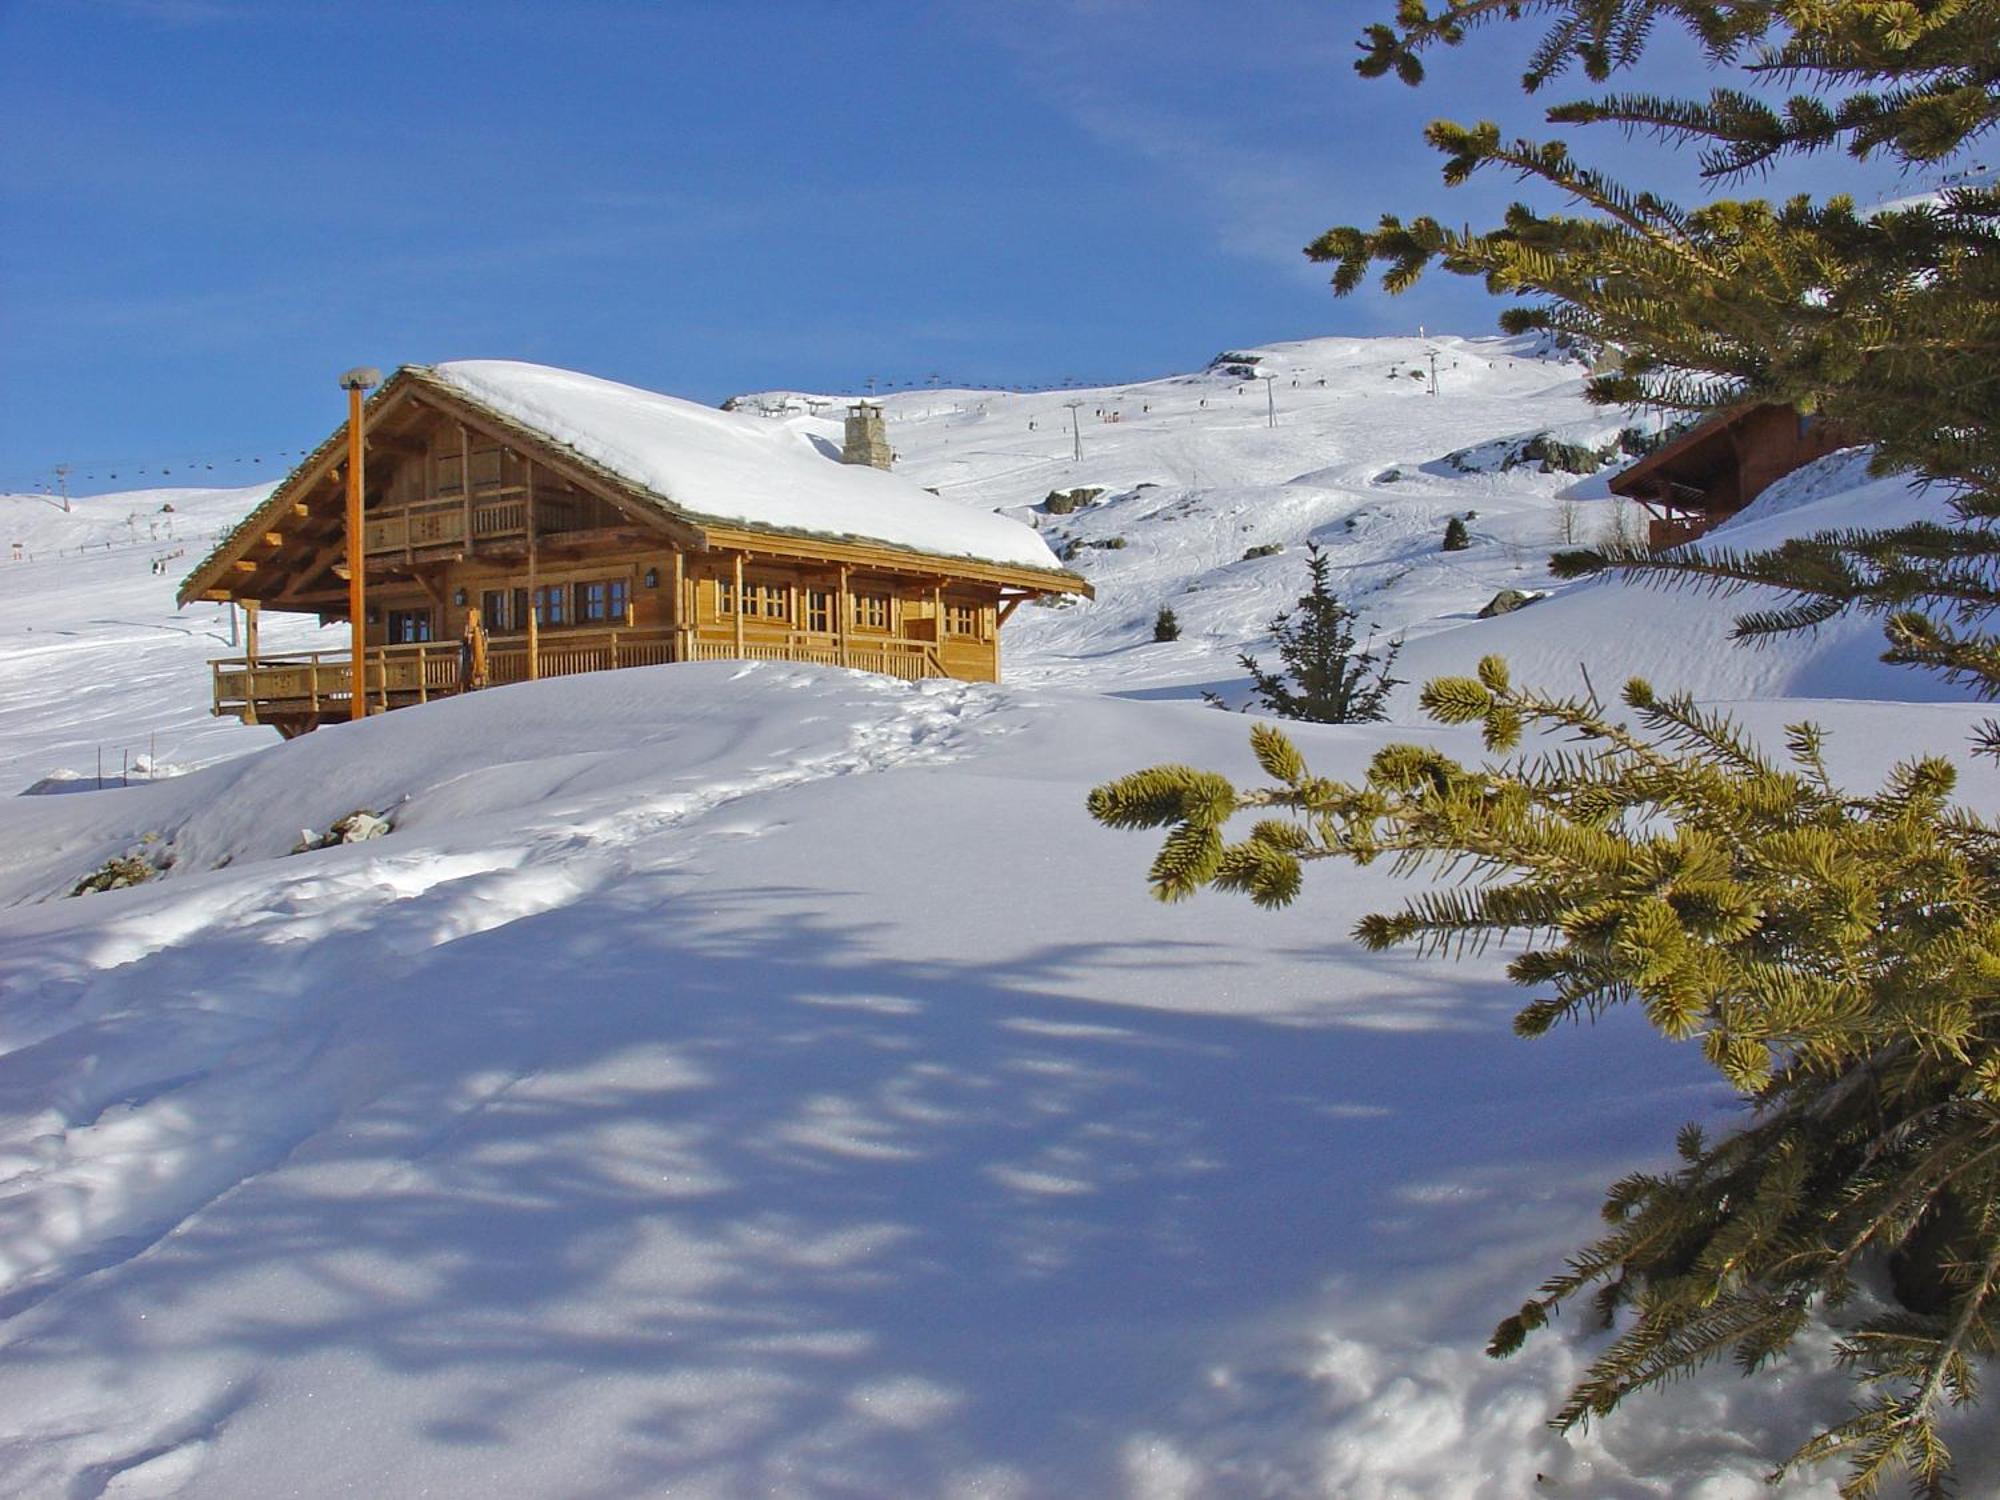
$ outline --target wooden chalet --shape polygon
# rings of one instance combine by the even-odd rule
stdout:
[[[1808,462],[1848,445],[1837,431],[1785,404],[1750,404],[1706,418],[1608,480],[1612,492],[1639,503],[1650,514],[1648,543],[1657,550],[1693,539],[1747,507],[1770,484]]]
[[[918,679],[999,680],[999,629],[1025,599],[1092,590],[1062,567],[1031,526],[941,499],[892,473],[831,458],[794,424],[713,409],[575,373],[500,360],[398,369],[363,407],[366,708],[379,712],[482,686],[629,666],[733,658],[814,662]],[[322,624],[348,620],[344,423],[184,580],[179,598],[236,602],[246,609],[245,654],[213,663],[213,711],[295,735],[351,713],[351,652],[260,655],[257,626],[262,609],[313,614]],[[470,617],[484,638],[477,653],[465,640]]]

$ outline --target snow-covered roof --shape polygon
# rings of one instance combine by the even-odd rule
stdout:
[[[1063,568],[1036,530],[1010,518],[947,501],[889,472],[835,461],[793,428],[580,373],[516,361],[468,359],[421,369],[421,373],[510,422],[534,431],[659,498],[687,518],[831,538],[870,540],[931,555],[1058,573]]]

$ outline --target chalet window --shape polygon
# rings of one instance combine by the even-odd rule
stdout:
[[[569,589],[567,585],[548,585],[535,590],[535,607],[537,624],[542,627],[559,626],[569,623]]]
[[[388,638],[389,644],[401,644],[427,642],[433,639],[433,618],[430,609],[416,610],[390,610],[387,615]]]
[[[890,599],[886,593],[870,592],[856,594],[854,598],[854,613],[856,626],[863,629],[885,631],[889,629],[890,611]]]
[[[806,627],[811,632],[825,634],[833,633],[833,593],[828,589],[808,588],[805,592],[805,605]]]
[[[489,634],[511,634],[525,629],[528,609],[528,595],[525,589],[487,590],[482,594],[482,612],[485,628]]]
[[[949,602],[946,606],[946,628],[951,635],[976,638],[980,636],[981,611],[977,605]]]
[[[790,619],[790,587],[781,583],[763,582],[746,586],[746,612],[759,615],[767,619],[784,621]]]
[[[576,585],[575,614],[578,623],[601,623],[622,624],[626,616],[629,597],[629,580],[622,578],[587,580]]]

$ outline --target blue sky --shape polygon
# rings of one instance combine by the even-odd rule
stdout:
[[[1299,248],[1329,224],[1425,210],[1483,223],[1515,192],[1503,180],[1446,193],[1418,131],[1438,114],[1536,130],[1538,109],[1516,92],[1521,37],[1494,33],[1438,63],[1423,90],[1352,75],[1353,40],[1392,0],[1210,4],[1187,0],[1005,0],[998,4],[664,0],[0,0],[0,489],[31,489],[67,460],[79,491],[261,478],[338,423],[340,369],[479,356],[536,359],[709,401],[749,388],[858,389],[864,381],[1017,384],[1130,379],[1196,367],[1222,347],[1329,333],[1490,330],[1497,307],[1472,284],[1439,276],[1406,296],[1335,299]],[[1585,151],[1685,192],[1689,175],[1651,147],[1586,139]],[[1704,88],[1695,59],[1666,54],[1656,87]]]

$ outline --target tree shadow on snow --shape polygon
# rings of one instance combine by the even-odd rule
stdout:
[[[1454,983],[1485,1024],[1433,1024],[1407,962],[1343,952],[1341,973],[1404,983],[1405,998],[1277,1020],[1078,1001],[1076,976],[1115,968],[1175,991],[1231,982],[1231,955],[1203,943],[1047,944],[1002,963],[897,957],[889,921],[855,913],[856,897],[821,887],[706,890],[667,872],[437,945],[425,937],[469,891],[442,889],[392,905],[358,933],[284,946],[254,927],[107,972],[93,1007],[116,1021],[121,987],[186,998],[156,1065],[177,1082],[175,1046],[210,1048],[217,1099],[256,1094],[271,1117],[212,1119],[212,1129],[255,1144],[234,1171],[117,1248],[109,1273],[63,1285],[18,1331],[9,1359],[20,1379],[65,1369],[80,1349],[118,1371],[321,1372],[326,1407],[358,1401],[374,1434],[322,1475],[387,1492],[451,1478],[369,1466],[466,1453],[543,1463],[551,1423],[587,1452],[555,1487],[567,1495],[760,1491],[781,1481],[826,1494],[939,1493],[969,1473],[1108,1493],[1124,1438],[1170,1421],[1199,1375],[1211,1331],[1277,1315],[1334,1278],[1445,1251],[1411,1186],[1512,1168],[1577,1106],[1579,1053],[1560,1038],[1531,1046],[1504,1037],[1507,986]],[[1589,1080],[1593,1095],[1647,1086],[1615,1062]],[[274,1424],[300,1420],[296,1396],[267,1409]],[[199,1123],[210,1096],[192,1086],[184,1108]],[[231,1420],[254,1433],[255,1405]]]

